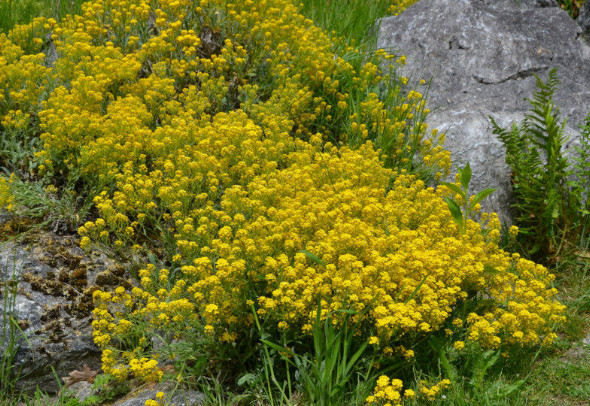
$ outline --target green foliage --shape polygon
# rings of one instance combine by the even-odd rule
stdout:
[[[60,192],[52,185],[46,185],[44,181],[26,182],[15,176],[11,176],[8,183],[12,197],[11,204],[11,212],[16,215],[39,220],[38,227],[48,227],[58,234],[71,233],[75,232],[77,227],[89,212],[92,202],[87,193],[79,193],[75,192],[76,178],[71,179]]]
[[[569,182],[574,198],[578,206],[580,218],[580,229],[578,246],[582,249],[586,251],[590,249],[590,111],[585,119],[584,123],[581,127],[580,146],[575,148],[576,153],[574,156],[572,166],[573,167],[572,174],[574,180]]]
[[[444,339],[433,337],[429,343],[438,358],[438,366],[442,375],[451,381],[451,390],[445,394],[448,399],[448,404],[459,405],[485,405],[514,404],[518,398],[519,390],[525,383],[525,379],[507,380],[501,375],[505,363],[501,356],[501,349],[484,351],[479,348],[467,348],[461,351],[457,351]]]
[[[0,0],[0,33],[6,33],[16,25],[21,24],[26,24],[32,21],[32,19],[39,16],[52,17],[58,20],[68,14],[79,14],[81,10],[81,4],[87,0]]]
[[[580,235],[588,221],[588,213],[582,209],[588,204],[583,202],[583,191],[588,188],[585,178],[588,170],[583,163],[590,157],[587,142],[580,150],[581,154],[579,164],[572,172],[569,168],[568,160],[564,155],[564,144],[566,140],[564,133],[565,121],[560,122],[558,109],[553,102],[553,95],[559,83],[555,69],[550,72],[546,83],[537,77],[537,90],[530,101],[531,109],[520,126],[513,124],[510,130],[501,128],[490,116],[494,131],[506,148],[506,161],[512,170],[512,184],[516,201],[517,223],[525,240],[523,245],[529,254],[541,259],[547,257],[554,258],[559,255],[567,242],[575,241]],[[570,181],[571,175],[575,175],[576,180]]]
[[[334,324],[337,318],[328,316],[323,323],[320,319],[320,307],[318,307],[317,317],[312,330],[313,341],[311,351],[296,351],[286,344],[286,340],[283,335],[283,346],[270,341],[271,336],[263,330],[255,312],[254,316],[261,335],[263,357],[266,380],[271,404],[291,404],[295,386],[303,393],[309,404],[324,406],[348,404],[362,404],[371,391],[375,377],[372,370],[373,360],[369,362],[362,357],[368,345],[367,341],[359,343],[355,339],[355,332],[359,327],[358,323],[352,323],[352,318],[356,313],[352,311],[343,311],[333,312],[344,316],[344,320],[340,328]],[[281,383],[277,380],[275,371],[276,359],[272,354],[278,354],[285,364],[286,382]],[[280,395],[279,402],[273,401],[271,381]],[[380,373],[387,372],[382,369]]]
[[[130,388],[126,382],[118,382],[109,375],[105,374],[101,374],[96,377],[92,387],[93,395],[84,400],[81,404],[81,406],[91,406],[104,404],[106,402],[111,401],[119,397],[128,392]]]
[[[0,298],[2,301],[2,311],[0,323],[0,347],[2,350],[0,357],[0,403],[4,394],[10,394],[14,392],[15,388],[15,384],[18,379],[20,371],[14,364],[14,360],[17,352],[20,346],[20,338],[24,336],[14,316],[14,312],[18,287],[18,276],[14,268],[10,277],[5,280],[0,280]],[[9,270],[4,269],[0,269],[0,276],[9,274]]]
[[[471,218],[477,204],[496,190],[492,188],[489,188],[479,192],[471,199],[469,199],[469,186],[472,174],[469,162],[464,168],[459,168],[458,171],[461,187],[460,187],[453,183],[443,182],[441,184],[460,196],[462,200],[458,201],[449,197],[445,199],[445,200],[454,219],[459,226],[462,234],[466,234],[467,220]]]
[[[21,131],[4,129],[0,124],[0,168],[4,168],[8,173],[15,173],[22,178],[27,178],[33,171],[37,167],[37,163],[34,159],[34,153],[38,151],[39,139],[28,134],[27,131]]]
[[[585,1],[586,0],[558,0],[559,3],[561,8],[567,12],[573,19],[577,18],[579,14],[579,12]]]
[[[302,0],[303,6],[301,10],[304,15],[312,20],[326,31],[337,37],[341,37],[344,43],[360,45],[365,43],[371,37],[367,34],[374,26],[376,21],[380,18],[386,16],[390,5],[388,1],[362,0],[345,0],[337,1],[315,0]]]

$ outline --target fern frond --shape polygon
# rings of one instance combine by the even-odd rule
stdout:
[[[576,179],[580,182],[587,182],[585,189],[578,184],[572,189],[572,181],[568,180],[568,160],[563,155],[563,148],[566,141],[565,130],[566,121],[560,119],[558,107],[553,103],[553,96],[559,84],[556,70],[552,69],[545,83],[536,75],[536,90],[529,102],[531,107],[520,126],[513,124],[510,131],[500,128],[492,118],[492,124],[494,132],[506,148],[506,162],[512,168],[513,189],[516,202],[513,206],[517,211],[517,221],[519,226],[532,241],[530,245],[530,253],[551,254],[553,247],[558,246],[557,240],[568,231],[587,227],[580,227],[580,196],[585,195],[587,205],[590,183],[590,113],[587,119],[587,136],[579,152],[580,156],[576,166]]]

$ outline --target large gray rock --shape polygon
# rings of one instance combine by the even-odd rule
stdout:
[[[446,148],[451,151],[454,165],[461,166],[470,161],[473,171],[473,192],[492,186],[499,190],[483,202],[484,209],[498,212],[503,220],[509,221],[511,197],[510,172],[506,164],[503,144],[493,135],[489,117],[493,116],[500,126],[507,127],[514,121],[520,122],[531,107],[525,98],[532,98],[536,81],[534,73],[545,79],[552,67],[557,67],[561,84],[554,100],[560,108],[562,118],[569,117],[566,133],[570,135],[573,146],[579,136],[579,127],[590,108],[590,48],[579,37],[582,29],[562,10],[545,1],[481,0],[421,0],[398,16],[382,19],[377,46],[406,56],[407,64],[401,72],[415,81],[420,78],[432,80],[428,95],[428,104],[432,112],[427,120],[430,127],[437,128],[447,133]]]
[[[13,359],[14,371],[20,375],[16,385],[19,391],[34,392],[37,387],[49,393],[59,392],[59,384],[53,371],[61,378],[76,370],[82,370],[86,363],[93,370],[100,370],[100,352],[93,342],[91,322],[92,294],[98,288],[110,290],[117,285],[130,286],[130,282],[126,280],[125,270],[101,252],[88,256],[79,248],[77,238],[72,236],[58,236],[52,233],[42,233],[31,236],[24,241],[8,240],[0,241],[0,353],[5,354],[11,341],[18,346]],[[10,236],[9,230],[19,227],[4,221],[0,240]],[[18,322],[18,328],[10,326],[10,317]],[[18,224],[20,219],[12,219],[13,223]]]

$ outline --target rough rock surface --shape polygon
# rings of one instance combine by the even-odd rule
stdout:
[[[484,209],[497,211],[503,220],[510,220],[510,172],[506,164],[503,144],[493,135],[489,117],[493,116],[500,126],[508,127],[512,121],[520,122],[531,107],[525,98],[531,98],[535,88],[535,73],[544,80],[551,69],[555,66],[561,83],[554,100],[560,108],[561,118],[568,117],[566,132],[574,146],[579,135],[579,126],[590,109],[590,75],[590,47],[580,38],[581,28],[559,7],[550,7],[553,1],[519,0],[421,0],[398,16],[381,19],[378,47],[406,56],[407,64],[401,72],[413,80],[421,78],[432,80],[428,95],[428,104],[432,112],[427,120],[431,128],[438,128],[447,133],[446,148],[451,151],[453,161],[458,167],[470,161],[473,171],[472,185],[475,192],[491,186],[499,189],[483,203]]]
[[[175,386],[171,383],[164,382],[151,387],[142,388],[133,392],[122,399],[115,402],[111,406],[144,406],[145,402],[150,399],[155,400],[157,392],[161,391],[165,393],[165,401],[169,404],[177,406],[197,406],[205,404],[206,400],[205,395],[197,391],[191,390],[175,389]]]
[[[91,323],[92,294],[97,288],[110,289],[119,284],[127,285],[131,282],[124,279],[124,270],[103,254],[88,256],[79,247],[76,237],[60,236],[50,233],[32,234],[23,241],[10,240],[12,229],[15,234],[21,220],[3,216],[0,225],[0,326],[8,326],[5,316],[15,318],[26,339],[17,329],[12,329],[19,346],[14,358],[15,371],[21,371],[16,389],[27,392],[34,392],[37,386],[50,394],[59,391],[59,386],[52,369],[53,367],[59,377],[66,377],[72,370],[82,370],[85,363],[93,369],[100,369],[100,351],[93,343]],[[9,341],[6,327],[0,331],[0,351],[4,352]],[[11,280],[17,282],[17,295],[6,295]]]
[[[559,7],[557,0],[478,0],[486,5],[497,8],[519,8],[544,7]]]

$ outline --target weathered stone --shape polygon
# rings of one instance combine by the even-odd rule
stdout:
[[[478,0],[486,5],[497,8],[523,8],[540,7],[544,8],[547,7],[559,7],[559,3],[555,0]]]
[[[545,79],[548,72],[555,66],[561,83],[553,101],[560,107],[561,117],[568,117],[566,132],[572,138],[566,149],[576,144],[579,133],[578,127],[590,109],[590,82],[582,78],[590,78],[590,49],[579,37],[580,27],[559,7],[540,7],[541,3],[524,1],[511,7],[509,0],[421,0],[398,16],[381,19],[378,47],[406,56],[407,62],[401,73],[415,80],[422,78],[432,80],[428,95],[428,106],[432,111],[428,119],[429,126],[447,132],[446,148],[451,151],[453,162],[459,167],[470,161],[473,171],[472,187],[475,192],[491,186],[498,190],[483,202],[484,209],[497,211],[503,220],[509,220],[511,196],[510,171],[506,164],[503,144],[493,135],[489,117],[493,116],[500,126],[508,127],[512,121],[520,122],[531,108],[525,98],[532,98],[536,83],[535,74]],[[524,7],[526,3],[534,3],[535,7]]]
[[[78,401],[82,402],[94,394],[92,388],[93,384],[89,382],[85,381],[80,381],[82,382],[77,382],[72,385],[67,389]]]
[[[50,233],[42,233],[26,242],[6,241],[0,244],[0,282],[9,282],[0,286],[0,326],[5,326],[0,335],[0,351],[6,351],[8,344],[8,317],[17,320],[22,333],[16,327],[11,330],[19,346],[14,356],[14,370],[20,374],[17,384],[18,391],[33,392],[38,387],[49,393],[59,392],[59,383],[55,377],[66,377],[70,371],[83,369],[84,364],[95,370],[100,368],[100,351],[93,342],[91,322],[92,294],[96,289],[112,289],[117,285],[130,286],[130,282],[125,279],[114,262],[103,253],[87,255],[79,248],[77,238],[60,236]],[[98,286],[95,282],[106,272],[112,276],[106,285]],[[7,293],[12,281],[17,283],[16,295]]]
[[[141,388],[133,392],[112,404],[112,406],[144,406],[147,400],[156,400],[156,394],[161,391],[165,393],[165,401],[169,404],[177,406],[196,406],[205,404],[206,398],[204,394],[194,390],[184,389],[180,387],[178,389],[172,382],[164,382],[151,387]]]

